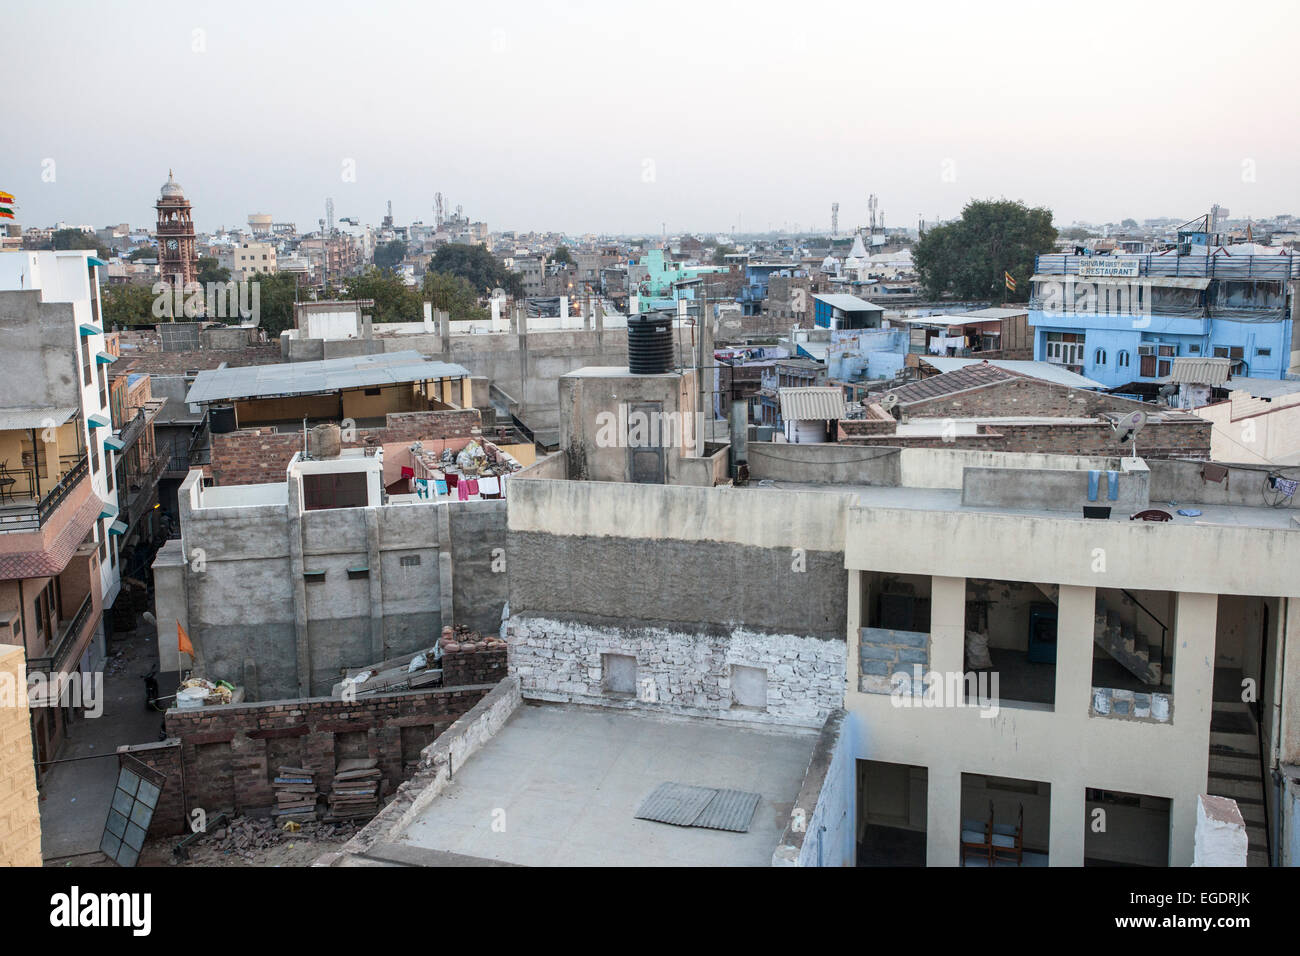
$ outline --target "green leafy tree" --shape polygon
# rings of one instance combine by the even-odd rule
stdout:
[[[1098,235],[1082,227],[1070,227],[1059,232],[1059,238],[1076,241],[1082,240],[1090,238],[1094,238]]]
[[[156,249],[147,245],[142,245],[132,250],[126,257],[128,261],[134,262],[144,258],[156,258],[158,254]]]
[[[913,257],[921,282],[928,294],[936,297],[949,296],[965,299],[991,299],[995,301],[1028,301],[1035,255],[1051,251],[1058,234],[1051,221],[1051,210],[1042,207],[1029,208],[1021,202],[1004,200],[974,200],[966,205],[958,221],[928,230],[913,248]],[[1014,292],[1004,287],[1004,272],[1010,273],[1017,284]]]
[[[715,249],[712,259],[712,265],[723,266],[728,264],[726,257],[737,252],[733,246],[726,244],[720,244]]]
[[[506,269],[503,263],[484,246],[454,243],[449,243],[438,247],[432,257],[428,267],[429,272],[448,273],[465,278],[478,293],[486,293],[497,287],[503,288],[512,295],[521,296],[523,292],[521,276]]]
[[[295,327],[294,305],[298,299],[297,276],[293,273],[260,274],[250,281],[256,283],[260,321],[258,326],[266,332],[269,340],[276,341],[281,332]]]
[[[421,321],[423,314],[423,298],[419,290],[406,285],[400,276],[391,270],[383,270],[372,267],[362,274],[345,279],[342,290],[335,295],[340,299],[371,299],[375,304],[371,314],[375,322]]]
[[[449,312],[452,320],[484,318],[489,314],[487,309],[479,305],[477,291],[464,277],[446,273],[426,272],[424,279],[423,289],[425,298],[430,301],[435,309]]]
[[[561,244],[557,246],[554,252],[550,258],[552,262],[560,264],[575,264],[570,251],[566,245]]]
[[[230,282],[231,274],[228,268],[219,267],[216,257],[199,257],[198,264],[197,281],[205,285],[210,282],[219,283]]]
[[[152,310],[155,297],[150,286],[128,284],[102,286],[102,313],[107,327],[152,324],[158,321],[153,314]]]
[[[106,260],[114,256],[111,248],[99,242],[94,235],[75,228],[59,229],[53,233],[51,240],[51,249],[56,250],[94,250],[97,257]]]
[[[374,264],[376,268],[383,270],[392,270],[403,260],[407,252],[407,246],[405,242],[399,239],[395,239],[377,246],[374,253]]]

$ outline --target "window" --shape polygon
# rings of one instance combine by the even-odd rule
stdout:
[[[94,435],[92,434],[90,443],[91,463],[91,467],[92,473],[97,473],[99,469],[99,447]]]
[[[1188,347],[1189,354],[1193,355],[1197,355],[1201,354],[1201,349],[1199,344],[1190,344]]]
[[[1103,349],[1096,349],[1094,356],[1094,364],[1098,366],[1105,366],[1107,361],[1107,352]]]
[[[1258,356],[1271,356],[1271,348],[1257,348],[1255,354]]]
[[[82,336],[81,338],[84,385],[88,386],[92,385],[93,380],[92,371],[92,360],[90,351],[89,336]]]
[[[101,564],[107,557],[107,536],[105,532],[104,519],[100,517],[96,524],[99,547],[99,553]]]
[[[1077,333],[1048,333],[1045,352],[1047,361],[1057,364],[1074,365],[1082,364],[1084,352],[1085,336]]]
[[[637,665],[636,656],[604,652],[601,656],[602,670],[602,688],[605,693],[633,697],[636,693]]]
[[[731,665],[731,707],[763,710],[767,710],[767,673],[766,668]]]
[[[365,507],[368,502],[367,476],[365,472],[308,474],[303,476],[303,490],[304,510],[322,510],[327,509]]]
[[[1122,350],[1117,353],[1117,367],[1122,368],[1126,368],[1130,366],[1130,353],[1126,350]]]

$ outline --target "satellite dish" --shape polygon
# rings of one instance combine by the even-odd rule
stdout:
[[[491,298],[496,299],[502,299],[506,298],[506,291],[500,287],[492,289]]]
[[[891,410],[898,405],[899,401],[898,396],[891,392],[883,396],[879,403],[881,407],[887,411]]]
[[[1112,429],[1117,437],[1117,441],[1122,444],[1128,441],[1133,440],[1133,457],[1136,458],[1136,434],[1146,425],[1148,418],[1147,413],[1142,410],[1136,410],[1123,416],[1112,423]]]

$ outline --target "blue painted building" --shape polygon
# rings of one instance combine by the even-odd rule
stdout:
[[[742,315],[761,315],[763,301],[766,297],[770,278],[777,274],[792,276],[800,268],[797,262],[768,262],[766,263],[750,263],[745,266],[745,285],[741,290],[737,301],[742,305]]]
[[[1061,365],[1110,387],[1153,385],[1170,374],[1176,357],[1225,357],[1233,360],[1233,375],[1279,379],[1300,365],[1300,343],[1294,333],[1300,261],[1290,255],[1232,253],[1235,247],[1203,246],[1192,254],[1087,256],[1047,255],[1037,256],[1028,320],[1033,336],[1033,359]]]

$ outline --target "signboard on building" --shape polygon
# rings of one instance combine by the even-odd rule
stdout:
[[[1111,259],[1107,257],[1099,257],[1092,259],[1087,259],[1079,263],[1078,275],[1082,277],[1139,277],[1139,263],[1134,260],[1125,260]]]

